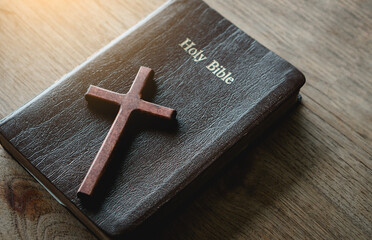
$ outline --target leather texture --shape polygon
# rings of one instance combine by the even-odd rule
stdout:
[[[180,0],[171,2],[129,32],[123,35],[93,57],[20,109],[1,121],[0,133],[7,143],[12,145],[40,174],[44,176],[86,216],[108,236],[119,236],[135,229],[156,212],[208,169],[212,169],[217,160],[230,149],[237,151],[236,143],[245,139],[256,129],[265,127],[265,120],[292,96],[296,94],[305,81],[304,77],[296,68],[240,30],[203,2],[196,0]],[[78,198],[76,193],[112,123],[117,109],[107,109],[89,105],[83,97],[91,84],[120,93],[127,93],[141,65],[155,70],[155,78],[143,98],[157,104],[176,109],[178,114],[175,122],[159,121],[147,116],[134,116],[129,123],[130,133],[123,137],[117,146],[109,166],[98,185],[95,195],[89,199]],[[234,82],[226,84],[205,67],[215,59],[234,75]],[[191,39],[198,50],[203,50],[207,59],[198,63],[179,45],[187,38]]]

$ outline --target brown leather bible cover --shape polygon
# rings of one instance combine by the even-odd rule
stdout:
[[[289,63],[248,36],[203,2],[196,0],[170,1],[126,33],[122,35],[41,94],[21,108],[1,121],[0,128],[0,139],[5,148],[38,180],[99,237],[112,236],[121,236],[136,229],[153,216],[162,216],[181,199],[191,193],[249,143],[263,129],[294,104],[299,90],[304,83],[304,76]],[[145,99],[157,104],[176,109],[178,113],[176,124],[135,116],[129,124],[133,131],[118,144],[109,166],[98,185],[95,195],[90,199],[79,199],[76,193],[114,119],[115,109],[90,107],[84,96],[90,84],[121,93],[127,92],[140,66],[147,66],[155,71],[154,83],[148,90]],[[228,81],[211,70],[214,60],[225,68],[225,74],[231,73]],[[189,44],[182,44],[188,39],[196,44],[187,49]],[[207,59],[197,61],[203,54]]]

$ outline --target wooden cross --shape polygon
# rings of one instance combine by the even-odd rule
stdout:
[[[124,130],[130,116],[135,109],[158,117],[169,119],[175,118],[176,114],[175,110],[148,102],[141,99],[143,89],[147,81],[151,80],[155,74],[152,69],[145,67],[141,67],[128,93],[126,94],[121,94],[91,85],[85,96],[86,100],[98,100],[103,101],[109,104],[113,104],[119,106],[119,111],[108,133],[95,158],[83,181],[78,190],[78,196],[88,195],[89,196],[92,194],[94,189],[103,173],[108,163],[115,146]]]

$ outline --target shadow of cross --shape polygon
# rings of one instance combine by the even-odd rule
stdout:
[[[174,119],[176,116],[176,110],[154,104],[141,99],[143,90],[147,81],[152,80],[154,73],[153,69],[141,66],[133,83],[128,93],[126,94],[121,94],[91,85],[85,96],[87,101],[93,100],[97,100],[112,104],[119,106],[119,111],[107,135],[96,156],[83,181],[78,190],[78,196],[88,196],[92,195],[93,191],[104,171],[108,163],[115,146],[124,130],[130,116],[135,109],[158,117],[169,119]]]

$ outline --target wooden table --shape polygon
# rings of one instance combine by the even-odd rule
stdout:
[[[279,123],[254,146],[243,154],[212,182],[160,230],[159,238],[179,239],[372,239],[372,189],[371,185],[372,147],[372,2],[367,0],[324,1],[320,0],[250,0],[218,1],[206,0],[209,4],[247,33],[303,71],[308,80],[302,91],[303,104]],[[28,101],[95,52],[162,4],[165,0],[144,1],[138,0],[113,1],[67,0],[54,1],[42,0],[27,0],[19,1],[1,0],[0,8],[0,117],[4,117]],[[94,236],[63,207],[58,204],[1,146],[0,151],[0,239],[90,239]]]

